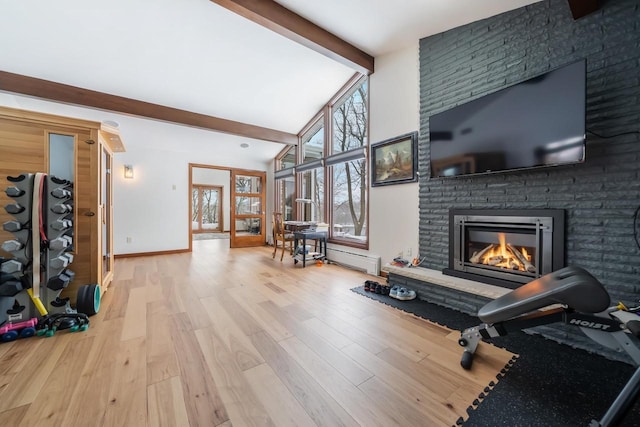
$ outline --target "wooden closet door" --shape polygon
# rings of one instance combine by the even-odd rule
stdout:
[[[99,246],[100,222],[101,216],[98,211],[99,207],[100,182],[99,178],[100,168],[100,158],[97,129],[79,132],[76,144],[76,179],[74,183],[74,193],[75,207],[74,211],[75,223],[74,247],[75,251],[75,258],[70,267],[76,274],[75,281],[62,293],[74,302],[78,286],[88,284],[101,283],[99,261],[101,250]]]
[[[47,166],[45,152],[45,141],[43,129],[26,122],[3,118],[0,118],[0,225],[15,218],[2,208],[13,201],[6,195],[5,190],[9,185],[6,176],[17,176],[23,173],[33,173],[47,171]],[[0,243],[13,238],[12,234],[3,230],[0,226]],[[11,258],[10,254],[4,252],[0,248],[0,256]]]

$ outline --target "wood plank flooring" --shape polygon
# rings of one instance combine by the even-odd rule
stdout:
[[[460,369],[459,331],[452,331],[349,291],[368,279],[383,280],[334,265],[299,267],[290,260],[272,259],[270,247],[229,249],[227,240],[194,241],[194,253],[118,259],[115,265],[115,278],[87,332],[61,332],[50,338],[31,338],[0,344],[0,426],[333,426],[452,426],[466,409],[514,355],[482,343],[471,371]]]

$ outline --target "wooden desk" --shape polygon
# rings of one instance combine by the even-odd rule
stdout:
[[[294,240],[295,238],[294,246],[297,252],[300,247],[302,248],[302,253],[294,253],[294,264],[301,260],[304,269],[307,260],[326,260],[327,241],[328,233],[325,231],[309,231],[303,230],[294,232]],[[305,254],[306,248],[306,243],[307,239],[316,241],[320,243],[320,252],[309,252],[309,254]],[[302,241],[302,246],[298,245],[300,241]]]

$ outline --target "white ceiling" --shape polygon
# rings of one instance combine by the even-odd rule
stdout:
[[[20,74],[292,133],[297,133],[353,74],[353,70],[250,21],[208,0],[112,0],[105,2],[78,0],[0,0],[0,70]],[[485,0],[481,1],[445,0],[278,0],[280,4],[313,22],[375,57],[412,45],[421,38],[532,3],[539,0]],[[279,144],[263,144],[271,157]]]

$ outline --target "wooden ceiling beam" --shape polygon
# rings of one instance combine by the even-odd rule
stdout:
[[[576,20],[596,11],[600,8],[599,0],[568,0],[568,1],[574,20]]]
[[[271,30],[347,66],[363,74],[368,75],[374,73],[374,58],[368,54],[308,20],[293,12],[272,0],[210,0],[213,2]]]
[[[297,135],[276,130],[178,109],[82,88],[22,75],[0,71],[0,90],[41,98],[64,103],[73,104],[148,118],[250,138],[292,145],[297,144]]]

